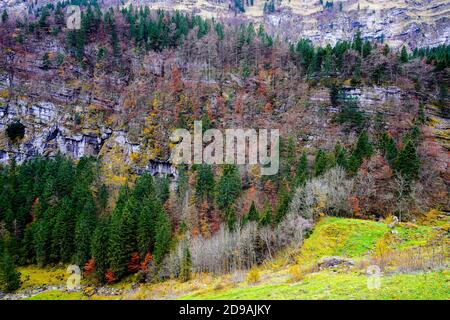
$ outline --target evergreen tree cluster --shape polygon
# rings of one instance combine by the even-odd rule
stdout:
[[[372,51],[372,45],[370,41],[362,39],[360,32],[357,32],[354,37],[353,41],[338,41],[333,47],[329,44],[324,47],[315,47],[309,39],[300,39],[296,44],[290,44],[290,49],[294,59],[299,67],[301,67],[304,73],[308,76],[328,76],[337,74],[342,72],[344,67],[346,67],[344,62],[346,53],[350,50],[352,50],[359,55],[359,60],[363,59],[370,55]],[[358,77],[360,76],[358,68],[355,68],[353,76]]]
[[[393,169],[404,178],[407,182],[411,182],[419,177],[420,166],[421,162],[416,150],[416,134],[414,128],[411,132],[405,135],[404,140],[402,144],[402,148],[398,148],[396,143],[392,136],[388,132],[384,132],[379,143],[379,147],[386,160]]]
[[[450,65],[450,45],[443,44],[436,47],[415,48],[412,53],[412,58],[425,58],[427,63],[435,65],[436,70],[439,71],[449,67]]]
[[[242,183],[240,175],[237,166],[230,164],[225,164],[223,168],[222,174],[217,184],[216,191],[216,201],[219,208],[224,214],[224,218],[229,228],[233,229],[235,224],[237,220],[235,210],[233,206],[236,200],[242,192]]]
[[[197,37],[200,38],[206,35],[211,28],[218,30],[219,35],[222,28],[220,24],[213,21],[206,20],[196,15],[183,14],[178,11],[171,15],[159,9],[155,14],[152,15],[148,7],[136,9],[131,5],[127,8],[123,8],[121,12],[128,24],[130,37],[134,40],[137,46],[143,47],[148,50],[160,51],[167,48],[174,48],[179,46],[187,36],[190,30],[197,28]]]
[[[5,292],[12,292],[16,290],[20,287],[20,273],[17,271],[13,261],[10,255],[5,250],[0,252],[0,291]],[[0,248],[1,251],[1,245]]]
[[[11,164],[0,170],[0,222],[4,230],[0,242],[0,248],[7,253],[6,264],[14,263],[19,265],[36,263],[41,266],[59,263],[75,263],[82,268],[92,257],[95,264],[95,273],[100,280],[104,281],[106,272],[111,271],[117,279],[130,271],[129,265],[131,257],[137,253],[142,260],[148,254],[152,254],[156,265],[160,264],[170,247],[172,239],[172,229],[170,220],[157,193],[157,186],[150,175],[144,174],[137,179],[134,188],[126,186],[122,187],[114,210],[110,216],[104,214],[108,196],[107,188],[101,184],[97,175],[97,161],[90,158],[82,158],[76,164],[60,155],[53,159],[37,158],[19,165]]]
[[[96,219],[96,201],[95,196],[91,189],[95,179],[96,162],[88,158],[83,158],[75,166],[71,161],[58,155],[55,159],[49,160],[38,158],[18,166],[14,162],[0,171],[0,184],[2,188],[0,194],[0,219],[5,225],[7,232],[3,237],[3,241],[14,261],[21,264],[30,263],[37,263],[41,265],[59,262],[68,262],[77,257],[82,257],[84,248],[75,241],[76,234],[84,231],[85,224],[83,220]]]
[[[76,4],[82,8],[81,30],[69,30],[65,32],[67,51],[82,62],[85,57],[84,47],[108,34],[113,58],[121,57],[121,48],[134,46],[140,49],[159,51],[176,48],[185,42],[191,30],[196,30],[198,40],[211,32],[216,32],[219,41],[224,40],[227,29],[222,23],[213,19],[205,19],[199,16],[175,11],[171,13],[160,10],[151,10],[147,7],[133,7],[133,5],[119,9],[110,8],[103,12],[96,0],[67,0],[54,4],[50,3],[35,10],[27,19],[17,21],[17,27],[24,28],[17,38],[23,40],[23,31],[41,37],[43,33],[57,34],[64,28],[64,10],[69,5]],[[362,70],[364,61],[372,61],[377,60],[373,53],[380,55],[376,42],[383,43],[383,37],[371,42],[357,32],[351,41],[339,41],[333,46],[314,46],[310,40],[301,39],[296,43],[289,43],[291,57],[304,76],[315,78],[341,75],[343,71],[350,72],[353,84],[359,84],[362,77],[370,78],[379,84],[387,80],[393,80],[402,70],[395,65],[389,70],[386,62],[380,63],[369,70]],[[250,68],[255,57],[251,56],[241,57],[244,44],[255,45],[253,40],[257,34],[261,44],[271,47],[275,40],[264,31],[262,25],[256,33],[252,23],[242,24],[227,30],[239,38],[238,47],[233,53],[237,56],[236,61],[240,63],[244,77],[251,73]],[[442,71],[449,66],[450,45],[442,45],[434,48],[417,48],[410,54],[404,46],[397,52],[398,64],[403,64],[417,58],[425,58],[427,63],[435,65],[435,71]],[[241,13],[245,11],[243,0],[236,0],[231,6]],[[275,1],[265,1],[264,10],[268,13],[275,11]],[[386,43],[382,52],[387,57],[392,51]],[[5,10],[2,15],[3,24],[8,21],[8,14]],[[323,6],[331,8],[334,2],[326,2]],[[252,1],[246,1],[245,5],[252,5]],[[117,24],[118,19],[126,23]],[[349,60],[353,67],[348,66]]]

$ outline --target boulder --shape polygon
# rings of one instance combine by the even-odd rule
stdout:
[[[320,270],[331,268],[340,267],[344,266],[345,267],[350,267],[354,265],[355,264],[354,260],[343,257],[333,256],[331,257],[325,257],[320,260],[319,259],[318,266]]]

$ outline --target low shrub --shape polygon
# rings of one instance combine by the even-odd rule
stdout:
[[[254,267],[248,272],[246,280],[248,284],[254,284],[260,281],[260,273],[258,269]]]

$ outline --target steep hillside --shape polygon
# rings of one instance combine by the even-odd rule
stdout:
[[[257,23],[262,23],[271,33],[284,37],[286,36],[295,41],[302,37],[308,38],[319,44],[329,43],[334,44],[339,40],[350,40],[355,32],[360,30],[364,37],[371,39],[384,39],[395,48],[407,43],[410,47],[425,46],[433,46],[449,43],[450,39],[449,19],[450,3],[445,0],[427,0],[419,1],[397,0],[380,0],[376,1],[366,0],[339,0],[335,1],[303,0],[133,0],[126,0],[124,6],[147,6],[152,9],[177,10],[194,13],[209,18],[213,17],[223,19],[246,18]],[[23,12],[27,10],[30,5],[20,1],[9,0],[1,4],[0,9],[9,8],[14,11]],[[122,6],[121,2],[116,0],[102,1],[104,7],[113,6]],[[39,0],[33,7],[37,7],[57,1]]]
[[[257,297],[285,297],[326,298],[345,297],[374,298],[374,294],[362,288],[368,265],[380,268],[389,284],[381,297],[396,298],[396,283],[408,287],[399,296],[413,299],[421,295],[444,298],[447,260],[450,167],[449,120],[450,46],[447,42],[448,21],[439,12],[447,10],[447,2],[341,2],[252,2],[148,2],[133,2],[77,0],[56,4],[40,0],[25,12],[11,1],[1,14],[0,51],[0,292],[12,292],[22,287],[24,294],[3,297],[24,298],[40,293],[51,300],[66,296],[61,267],[74,262],[84,278],[83,292],[69,293],[70,298],[100,297],[131,298]],[[67,30],[65,9],[72,3],[81,5],[81,28]],[[270,145],[263,144],[265,136],[246,141],[245,133],[255,129],[279,130]],[[180,164],[175,161],[174,149],[187,155],[192,132],[195,158]],[[333,285],[331,294],[323,292],[326,281],[349,284],[342,291]],[[227,129],[234,129],[245,150],[229,150],[236,142]],[[434,278],[432,285],[424,288],[421,281],[430,275]],[[382,12],[368,30],[368,16]],[[419,24],[421,29],[412,37],[408,30]],[[270,150],[270,164],[263,163],[263,154]],[[217,159],[213,164],[205,161],[210,155]],[[167,6],[181,11],[155,9]],[[180,131],[183,138],[169,138]],[[224,16],[210,20],[218,11]],[[236,164],[235,154],[245,161]],[[436,27],[436,34],[425,33]],[[267,174],[267,165],[275,170]],[[348,293],[354,287],[359,293]]]

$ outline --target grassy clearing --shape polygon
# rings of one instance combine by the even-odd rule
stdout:
[[[21,281],[22,283],[20,289],[21,290],[43,286],[48,285],[62,285],[66,283],[68,275],[65,268],[61,267],[45,268],[40,268],[36,266],[32,265],[31,266],[19,267],[18,270],[21,274]]]
[[[309,238],[305,240],[298,257],[299,263],[308,263],[315,262],[322,257],[331,256],[342,256],[356,259],[360,259],[372,253],[378,240],[390,235],[390,230],[385,223],[366,220],[340,218],[334,217],[326,217],[315,226],[314,231]],[[439,233],[430,226],[420,226],[408,223],[401,223],[394,228],[397,232],[389,245],[391,249],[398,250],[424,245],[434,238]]]
[[[425,245],[434,239],[438,232],[430,226],[421,226],[409,223],[405,223],[396,228],[397,232],[398,232],[395,236],[395,240],[392,245],[393,249],[398,249],[398,250]]]
[[[289,300],[294,299],[395,299],[440,299],[445,300],[450,298],[450,275],[448,271],[431,273],[413,274],[399,274],[390,276],[382,277],[381,282],[381,287],[378,289],[368,289],[367,282],[368,278],[365,274],[357,273],[334,273],[325,271],[323,272],[307,275],[304,281],[292,284],[285,283],[281,284],[265,284],[251,287],[228,290],[216,292],[212,291],[199,292],[181,297],[181,299],[215,299],[224,300],[247,299],[253,300],[260,299],[280,300],[285,299]]]
[[[389,228],[385,224],[367,220],[347,219],[332,217],[328,217],[321,220],[314,229],[314,231],[309,238],[305,240],[300,253],[300,260],[307,261],[315,261],[326,256],[344,256],[352,258],[363,256],[372,250],[377,240],[385,235]]]

